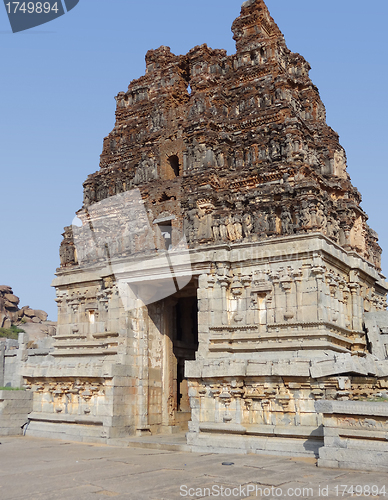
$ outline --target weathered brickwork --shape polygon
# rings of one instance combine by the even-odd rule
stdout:
[[[377,234],[367,226],[367,216],[360,207],[361,196],[351,183],[346,168],[346,156],[336,133],[326,124],[325,109],[317,89],[309,78],[309,64],[304,58],[288,49],[283,36],[261,0],[244,7],[232,27],[237,46],[237,53],[228,57],[224,50],[214,50],[204,45],[196,47],[186,55],[175,56],[167,46],[147,52],[147,70],[144,76],[130,83],[128,91],[117,94],[116,124],[112,132],[105,138],[99,171],[89,176],[84,185],[84,207],[138,186],[154,219],[166,208],[183,218],[186,236],[192,245],[218,242],[253,241],[284,235],[320,231],[347,250],[354,250],[379,268],[381,251],[377,243]],[[68,261],[63,250],[63,265]]]

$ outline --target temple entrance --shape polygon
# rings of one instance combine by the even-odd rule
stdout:
[[[177,388],[177,399],[176,404],[178,412],[186,412],[190,410],[187,386],[187,382],[184,375],[184,365],[186,360],[195,360],[195,353],[198,348],[198,310],[196,297],[180,297],[175,306],[175,327],[173,343],[173,350],[177,366],[177,376],[176,380]]]
[[[198,348],[198,322],[197,289],[196,280],[192,280],[186,287],[167,299],[170,307],[166,307],[166,313],[171,315],[166,322],[168,328],[166,332],[169,341],[168,344],[167,363],[165,367],[165,379],[168,384],[169,425],[183,429],[187,429],[187,423],[191,417],[187,380],[185,378],[184,371],[185,361],[195,359],[195,354]]]
[[[146,382],[143,386],[148,388],[143,392],[137,411],[144,421],[138,430],[154,434],[187,430],[187,423],[191,418],[191,414],[188,393],[188,385],[184,375],[185,361],[195,360],[195,355],[198,348],[198,337],[197,278],[193,278],[186,286],[174,294],[147,306],[148,326],[147,342],[143,346],[143,357],[138,360],[144,363],[141,374]]]

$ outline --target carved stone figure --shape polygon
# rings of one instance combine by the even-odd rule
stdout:
[[[244,237],[249,237],[252,231],[253,227],[252,221],[252,217],[250,213],[245,213],[243,217],[243,221],[242,224]]]
[[[272,209],[268,215],[267,222],[268,220],[268,232],[269,234],[273,234],[277,232],[276,221],[276,215]]]
[[[317,226],[322,230],[322,232],[326,233],[327,225],[327,218],[325,214],[324,207],[323,203],[318,203],[316,215]]]
[[[237,237],[234,224],[234,218],[232,217],[228,217],[225,222],[226,224],[227,231],[229,240],[231,241],[235,241],[237,238]]]
[[[300,212],[300,223],[301,227],[305,229],[311,227],[312,223],[312,219],[310,209],[307,203],[307,201],[303,201],[302,204],[302,208]]]
[[[292,232],[293,227],[292,222],[292,218],[290,213],[288,209],[283,209],[282,213],[281,214],[281,226],[282,234],[291,234]]]
[[[219,226],[220,236],[223,241],[227,241],[228,239],[228,232],[226,224],[226,220],[221,220]]]
[[[213,224],[212,228],[214,240],[217,241],[221,239],[220,230],[220,223],[219,219],[215,219],[214,221],[213,219]]]
[[[234,217],[234,228],[237,241],[243,238],[243,227],[241,221],[242,217],[238,214],[237,213]]]

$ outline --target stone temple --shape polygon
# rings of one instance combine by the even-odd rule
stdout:
[[[118,93],[115,128],[104,140],[99,170],[84,182],[84,204],[72,226],[66,227],[60,250],[61,266],[54,281],[58,306],[58,328],[52,351],[38,363],[29,358],[23,369],[24,382],[34,395],[27,435],[107,442],[114,439],[187,430],[187,442],[194,451],[213,450],[315,456],[324,443],[323,425],[331,406],[374,397],[388,387],[387,331],[382,326],[388,288],[380,269],[381,249],[360,205],[361,197],[347,173],[346,155],[335,132],[326,124],[324,104],[309,76],[310,65],[300,54],[292,53],[262,0],[248,0],[231,27],[237,50],[233,56],[201,44],[184,55],[174,55],[166,45],[146,53],[146,74],[130,84],[127,91]],[[377,432],[388,433],[387,420],[376,417]],[[329,454],[321,460],[330,466]]]

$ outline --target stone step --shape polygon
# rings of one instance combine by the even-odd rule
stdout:
[[[186,437],[186,433],[175,433],[171,434],[162,434],[147,436],[122,438],[109,440],[109,444],[115,446],[121,446],[126,445],[127,447],[134,448],[153,449],[171,451],[191,451],[191,447],[187,444]]]

